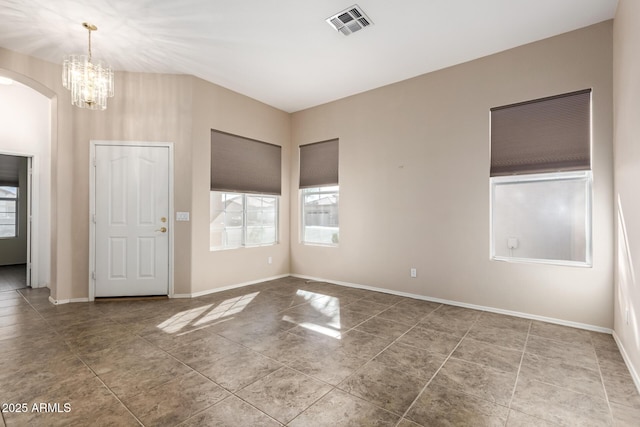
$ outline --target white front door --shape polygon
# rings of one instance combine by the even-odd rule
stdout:
[[[95,145],[95,297],[124,296],[168,295],[169,285],[169,146]]]

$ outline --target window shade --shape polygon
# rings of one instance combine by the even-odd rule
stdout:
[[[338,139],[331,140],[310,144],[300,146],[300,179],[299,188],[305,188],[338,185],[339,144]]]
[[[212,129],[211,134],[211,191],[227,191],[247,193],[255,193],[281,195],[281,147],[276,145],[266,143],[218,131]]]
[[[577,170],[587,170],[591,168],[590,149],[591,89],[491,109],[491,176]]]

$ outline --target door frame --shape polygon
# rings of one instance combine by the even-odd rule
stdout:
[[[168,296],[173,298],[174,292],[174,181],[174,146],[172,142],[129,141],[109,140],[90,140],[90,157],[89,161],[90,177],[90,202],[89,213],[90,235],[90,246],[88,287],[89,301],[94,301],[95,297],[96,235],[95,213],[96,197],[96,175],[95,171],[96,159],[96,146],[132,146],[158,148],[163,147],[167,147],[169,151],[169,178],[168,199],[169,203],[168,238],[168,255],[169,259],[168,272]]]
[[[26,239],[27,243],[26,254],[26,286],[34,288],[39,288],[39,274],[38,253],[33,251],[33,241],[37,242],[39,237],[39,216],[40,212],[39,207],[39,184],[38,179],[39,175],[37,167],[39,166],[38,160],[34,154],[30,153],[6,151],[7,150],[0,150],[0,155],[6,155],[26,158],[27,162],[27,234]]]

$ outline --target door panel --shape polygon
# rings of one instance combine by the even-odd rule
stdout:
[[[169,265],[169,234],[166,220],[169,216],[169,147],[96,145],[95,197],[96,205],[96,249],[96,276],[95,297],[115,296],[168,295]]]

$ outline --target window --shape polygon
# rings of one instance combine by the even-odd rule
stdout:
[[[308,243],[330,245],[337,245],[339,242],[339,233],[338,210],[339,190],[338,186],[309,188],[302,190],[302,241]]]
[[[278,207],[281,190],[281,146],[266,143],[218,131],[212,130],[211,135],[210,237],[210,250],[217,250],[244,247],[278,244]]]
[[[491,257],[496,260],[521,261],[581,266],[592,266],[591,215],[592,174],[591,169],[591,90],[586,90],[492,109],[491,115]]]
[[[338,212],[339,200],[338,167],[339,141],[336,139],[300,146],[300,181],[299,186],[301,193],[301,243],[338,246],[339,240],[339,217]]]
[[[591,232],[591,171],[579,172],[552,173],[501,177],[492,179],[492,199],[493,213],[492,217],[493,255],[496,260],[522,260],[581,265],[591,265]]]
[[[246,246],[254,246],[269,245],[277,243],[278,204],[278,197],[261,195],[212,191],[210,195],[210,210],[211,214],[210,227],[210,250],[228,249]]]
[[[15,238],[18,234],[17,212],[18,202],[18,187],[10,186],[0,186],[0,238]]]

